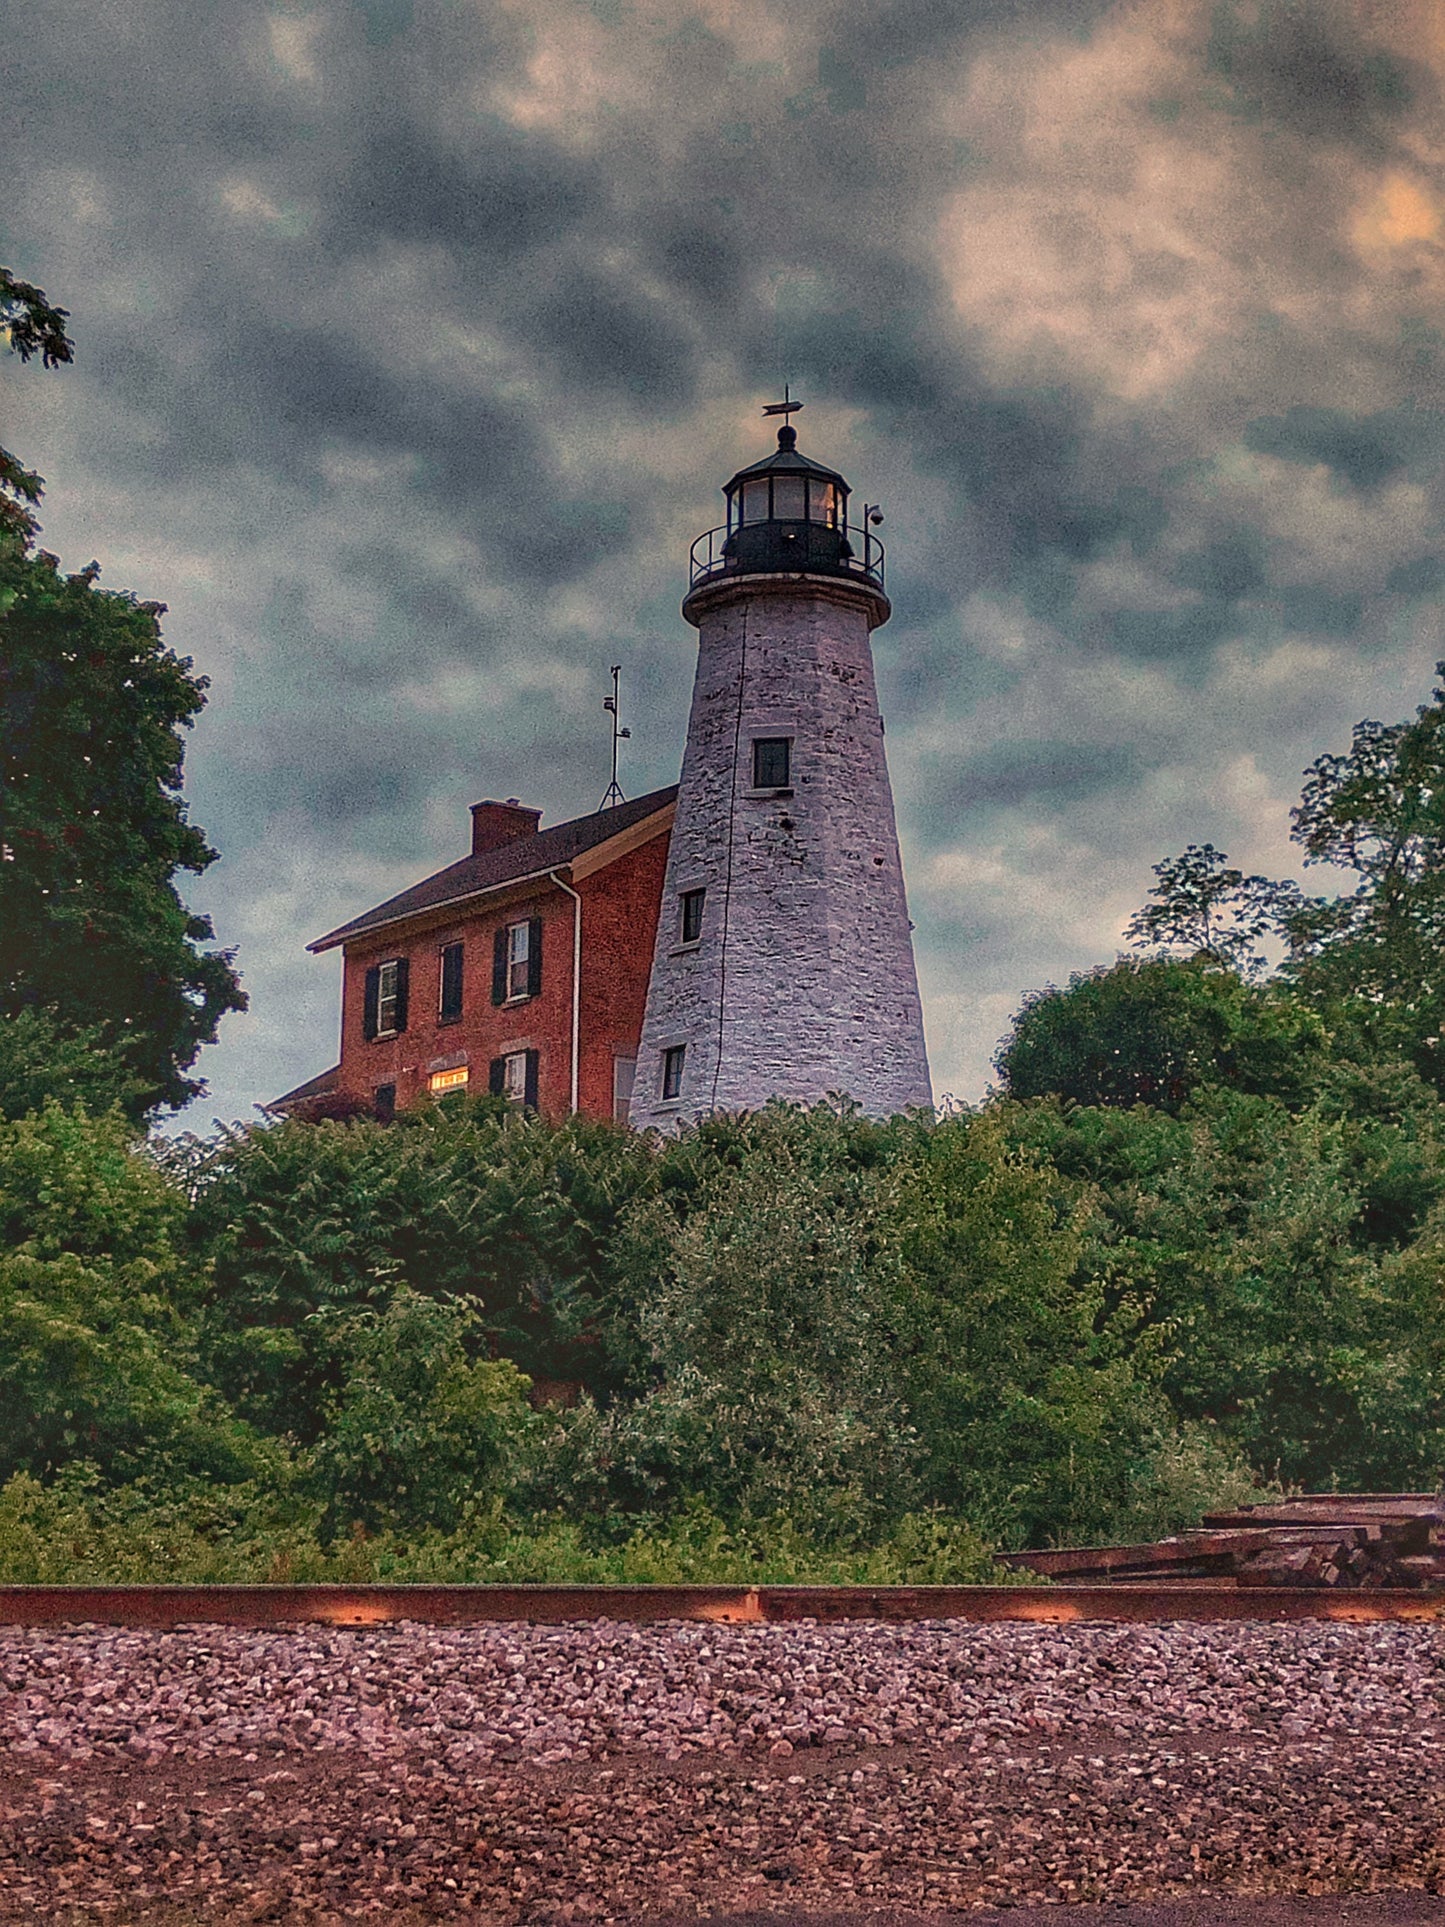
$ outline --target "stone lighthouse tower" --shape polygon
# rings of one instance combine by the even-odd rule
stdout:
[[[790,421],[779,430],[777,452],[740,472],[726,486],[727,522],[695,542],[684,615],[699,631],[699,658],[631,1110],[634,1124],[665,1126],[720,1110],[755,1108],[774,1095],[807,1102],[842,1091],[877,1116],[932,1102],[920,1004],[870,644],[871,631],[889,618],[881,546],[867,529],[848,526],[848,487],[841,475],[799,453]]]

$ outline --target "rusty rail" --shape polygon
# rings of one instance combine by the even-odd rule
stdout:
[[[257,1628],[307,1622],[360,1629],[404,1620],[449,1625],[508,1622],[551,1624],[600,1619],[648,1623],[683,1620],[731,1624],[949,1619],[974,1623],[1010,1621],[1033,1623],[1328,1620],[1334,1622],[1404,1621],[1445,1624],[1445,1591],[1339,1591],[1176,1581],[1127,1585],[980,1586],[428,1585],[220,1585],[0,1586],[0,1624],[33,1626],[96,1623],[162,1628],[203,1623]]]

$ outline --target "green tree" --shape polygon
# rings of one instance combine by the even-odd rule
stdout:
[[[341,1385],[331,1400],[323,1433],[311,1457],[311,1484],[326,1505],[322,1529],[327,1540],[354,1524],[373,1532],[389,1528],[431,1528],[455,1532],[468,1512],[500,1494],[510,1453],[528,1423],[527,1381],[509,1361],[475,1357],[479,1308],[463,1301],[426,1299],[403,1289],[382,1310],[322,1311],[313,1315],[318,1322],[336,1327],[325,1345],[345,1362]]]
[[[1355,873],[1355,888],[1334,898],[1304,899],[1283,920],[1290,948],[1283,975],[1325,1010],[1348,1005],[1353,1021],[1377,1050],[1401,1050],[1438,1089],[1445,1090],[1445,738],[1445,688],[1436,687],[1433,702],[1418,709],[1414,720],[1391,725],[1366,720],[1355,728],[1349,753],[1322,756],[1309,768],[1291,834],[1304,850],[1306,865],[1329,864]]]
[[[200,948],[215,937],[209,920],[189,913],[175,888],[177,871],[202,872],[216,857],[187,816],[182,794],[183,730],[204,704],[205,681],[160,641],[161,605],[98,589],[96,564],[67,578],[49,554],[26,555],[18,542],[0,540],[0,841],[0,1022],[33,1011],[62,1035],[91,1037],[118,1068],[114,1089],[133,1117],[182,1105],[205,1086],[186,1074],[226,1013],[246,1006],[229,954]]]
[[[1266,968],[1258,946],[1263,937],[1280,932],[1282,920],[1295,906],[1300,892],[1294,883],[1276,883],[1260,875],[1247,876],[1229,865],[1227,856],[1210,844],[1189,846],[1182,855],[1154,866],[1157,884],[1150,894],[1152,901],[1133,915],[1125,934],[1136,947],[1176,945],[1251,977]]]
[[[1028,996],[995,1060],[1006,1094],[1019,1099],[1055,1095],[1083,1105],[1154,1105],[1176,1111],[1195,1091],[1216,1085],[1303,1102],[1326,1059],[1327,1033],[1320,1017],[1279,988],[1246,984],[1235,970],[1201,954],[1188,959],[1120,959],[1113,965],[1073,974],[1066,988],[1051,986]]]
[[[73,360],[73,345],[65,329],[69,311],[51,305],[40,289],[15,277],[9,270],[0,266],[0,329],[4,329],[10,348],[26,362],[39,352],[44,367],[51,368]],[[0,535],[9,534],[24,541],[34,537],[37,527],[32,510],[39,504],[43,491],[42,479],[8,451],[0,447]]]
[[[0,1427],[0,1480],[19,1470],[49,1477],[70,1461],[86,1460],[109,1478],[190,1471],[223,1478],[243,1477],[251,1464],[249,1439],[197,1375],[194,1315],[201,1289],[178,1249],[186,1204],[117,1113],[95,1119],[51,1102],[34,1115],[0,1126]]]
[[[317,1309],[382,1309],[397,1288],[435,1299],[460,1298],[479,1305],[486,1348],[539,1378],[568,1379],[591,1375],[601,1349],[592,1331],[606,1252],[627,1204],[650,1180],[655,1153],[640,1135],[576,1117],[558,1125],[511,1109],[498,1099],[450,1099],[409,1112],[387,1128],[368,1120],[283,1123],[227,1132],[214,1142],[192,1140],[171,1153],[192,1195],[191,1231],[198,1250],[213,1267],[214,1288],[207,1316],[207,1356],[216,1381],[255,1423],[312,1442],[346,1367],[330,1341],[334,1327],[309,1321]]]
[[[1089,1185],[1070,1180],[1018,1141],[1017,1107],[1002,1104],[978,1116],[949,1119],[922,1135],[901,1203],[912,1334],[907,1368],[908,1406],[925,1451],[927,1499],[1016,1545],[1146,1535],[1194,1523],[1206,1504],[1246,1491],[1251,1481],[1237,1453],[1209,1428],[1181,1426],[1162,1388],[1168,1361],[1167,1335],[1135,1292],[1100,1259],[1096,1206]]]
[[[918,1443],[903,1397],[898,1235],[892,1217],[898,1127],[877,1126],[844,1108],[773,1103],[750,1115],[712,1119],[661,1148],[655,1185],[631,1206],[613,1240],[603,1318],[608,1397],[558,1417],[527,1496],[529,1504],[606,1517],[665,1516],[691,1498],[729,1519],[783,1516],[827,1544],[867,1535],[903,1515],[917,1498]]]
[[[1183,1419],[1209,1422],[1243,1451],[1260,1474],[1308,1484],[1387,1489],[1438,1477],[1442,1381],[1435,1325],[1420,1318],[1430,1295],[1428,1265],[1407,1260],[1438,1212],[1445,1169],[1436,1104],[1425,1110],[1398,1088],[1377,1090],[1379,1113],[1366,1119],[1358,1090],[1328,1090],[1321,1102],[1293,1114],[1271,1099],[1215,1089],[1202,1093],[1177,1116],[1144,1106],[1129,1110],[1038,1103],[1008,1113],[1008,1134],[1070,1182],[1089,1186],[1098,1206],[1084,1268],[1139,1304],[1166,1342],[1162,1386]]]

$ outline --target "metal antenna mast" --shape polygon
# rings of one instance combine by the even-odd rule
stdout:
[[[611,713],[612,725],[611,768],[611,782],[599,807],[599,811],[621,804],[626,800],[618,780],[618,767],[619,745],[622,740],[630,740],[631,729],[619,727],[619,696],[621,665],[613,665],[611,669],[612,683],[612,694],[603,700],[603,709]]]

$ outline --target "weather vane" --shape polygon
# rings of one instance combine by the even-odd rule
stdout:
[[[612,665],[611,672],[613,686],[611,695],[603,699],[603,710],[610,712],[612,723],[611,783],[599,807],[599,811],[622,803],[626,800],[618,780],[618,763],[619,745],[622,740],[630,740],[631,730],[619,727],[619,696],[621,665]]]
[[[799,401],[793,401],[790,396],[790,386],[785,382],[785,398],[783,402],[766,405],[761,412],[766,416],[784,415],[786,421],[795,412],[801,409],[804,404]]]

